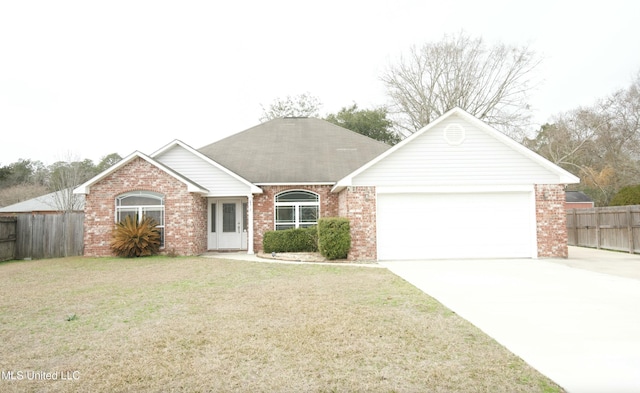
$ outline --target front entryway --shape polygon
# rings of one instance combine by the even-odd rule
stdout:
[[[247,250],[247,204],[246,200],[240,199],[223,199],[209,198],[208,203],[208,250]]]

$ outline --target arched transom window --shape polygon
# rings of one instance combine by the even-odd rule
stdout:
[[[297,190],[293,191],[285,191],[275,196],[275,230],[281,230],[295,228],[302,228],[316,225],[319,215],[319,198],[318,194],[308,191]]]
[[[144,216],[153,218],[158,224],[157,228],[159,229],[161,236],[161,246],[164,246],[164,196],[158,193],[147,191],[135,191],[119,195],[116,199],[116,222],[121,222],[128,216],[132,216],[140,222]]]

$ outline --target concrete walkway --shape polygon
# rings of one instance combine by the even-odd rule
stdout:
[[[640,257],[636,255],[570,247],[569,260],[532,260],[524,259],[502,260],[449,260],[386,262],[381,264],[436,299],[455,312],[478,327],[528,363],[570,392],[640,392]]]
[[[359,263],[337,262],[309,262],[280,259],[262,258],[255,254],[249,254],[246,252],[241,251],[237,252],[208,252],[201,255],[201,257],[234,260],[239,260],[255,262],[288,264],[311,264],[318,265],[341,266],[367,267],[370,268],[385,268],[385,267],[376,263]]]

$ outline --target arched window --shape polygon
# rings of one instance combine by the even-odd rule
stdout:
[[[312,192],[299,190],[293,191],[285,191],[275,196],[275,229],[279,230],[295,228],[302,228],[316,225],[319,215],[319,195]]]
[[[164,196],[158,193],[147,191],[135,191],[116,196],[116,209],[115,222],[121,222],[128,216],[132,216],[140,222],[144,216],[153,218],[158,223],[157,228],[159,229],[161,237],[161,247],[164,247]]]

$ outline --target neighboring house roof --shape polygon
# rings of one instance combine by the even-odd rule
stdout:
[[[584,193],[580,191],[566,191],[565,194],[566,202],[574,203],[593,202],[593,201],[589,196]]]
[[[421,138],[444,128],[445,133],[449,126],[457,126],[457,121],[461,120],[471,125],[489,139],[500,143],[492,147],[505,151],[512,152],[511,156],[534,165],[529,165],[542,170],[544,179],[542,184],[559,184],[578,183],[580,179],[532,151],[460,108],[456,107],[446,113],[383,153],[338,181],[333,189],[334,192],[355,184],[353,180],[363,176],[368,172],[371,178],[371,172],[376,173],[375,168],[383,166],[383,162],[389,158],[387,167],[391,167],[395,172],[404,169],[393,165],[393,157],[403,156],[402,162],[406,170],[402,175],[415,175],[419,178],[432,175],[435,170],[431,165],[436,161],[444,166],[438,168],[446,169],[450,161],[457,161],[456,168],[465,168],[461,163],[470,163],[469,158],[482,157],[483,162],[489,160],[495,161],[492,157],[493,151],[482,150],[478,144],[476,150],[467,152],[468,156],[460,156],[457,160],[448,156],[442,156],[441,152],[436,152],[437,144],[429,144],[419,143]],[[522,169],[503,167],[508,161],[502,163],[497,161],[493,163],[493,170],[502,173],[509,171],[513,172],[512,181],[519,181],[521,176],[523,184],[532,180],[531,173],[521,173]],[[452,134],[453,138],[462,137],[461,142],[449,144],[455,145],[468,146],[463,143],[465,136],[464,131],[460,135]],[[407,179],[391,177],[394,185]],[[445,184],[452,179],[435,179]],[[468,177],[468,171],[462,170],[457,174],[464,174]],[[447,139],[446,135],[438,134],[440,139]],[[413,159],[406,158],[413,155]],[[422,167],[417,167],[421,163]]]
[[[90,193],[90,187],[104,178],[137,158],[140,158],[148,162],[186,185],[189,192],[194,192],[204,194],[208,193],[208,190],[159,162],[136,150],[135,152],[124,158],[112,166],[76,188],[73,193],[80,194],[86,194]]]
[[[59,195],[65,191],[57,191],[24,201],[1,208],[0,209],[0,213],[16,213],[39,212],[48,212],[61,211],[56,202],[64,199]],[[82,211],[84,208],[84,195],[76,195],[77,201],[77,211]]]
[[[254,184],[333,183],[365,164],[390,148],[388,145],[326,121],[314,118],[281,118],[271,120],[201,148],[197,151]]]

